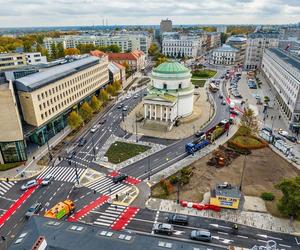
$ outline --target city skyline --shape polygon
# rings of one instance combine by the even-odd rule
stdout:
[[[0,0],[1,7],[0,14],[0,27],[33,27],[46,26],[101,25],[105,24],[112,25],[148,25],[159,24],[160,20],[167,18],[171,19],[174,24],[282,24],[299,22],[300,10],[300,2],[296,0],[278,0],[274,1],[270,0],[225,0],[221,3],[216,0],[211,0],[204,3],[195,0],[191,1],[186,0],[178,2],[167,0],[163,2],[155,0],[149,2],[144,0],[140,0],[138,6],[135,1],[129,0],[107,2],[100,0],[88,0],[82,1],[76,0],[72,1],[68,0],[48,0],[44,1],[32,0],[10,0],[6,1]]]

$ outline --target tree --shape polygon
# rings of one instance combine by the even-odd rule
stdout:
[[[76,48],[68,48],[64,50],[64,54],[67,55],[79,55],[80,54],[80,50]]]
[[[221,36],[221,43],[224,44],[225,44],[226,41],[228,37],[227,33],[223,33],[222,31]]]
[[[156,59],[155,67],[156,67],[163,63],[167,61],[167,58],[163,55],[162,55]]]
[[[80,115],[83,119],[85,121],[89,120],[92,116],[93,112],[93,110],[87,102],[84,102],[81,106],[79,110],[79,113]]]
[[[300,176],[298,176],[292,179],[285,179],[279,183],[275,186],[278,189],[283,193],[283,197],[279,200],[278,204],[278,208],[282,214],[286,215],[287,216],[292,216],[298,218],[300,218]]]
[[[92,51],[96,49],[96,46],[93,44],[79,44],[78,46],[77,44],[77,49],[79,49],[81,54],[91,53],[89,52]]]
[[[69,115],[67,119],[68,124],[73,130],[78,128],[83,124],[83,120],[81,116],[75,111],[72,111]]]
[[[32,43],[28,41],[25,41],[23,44],[24,53],[25,52],[32,52]]]
[[[248,128],[253,132],[256,132],[258,129],[258,124],[257,119],[254,114],[254,111],[250,108],[245,108],[244,111],[243,115],[242,115],[240,123],[241,123],[241,126],[244,126]]]
[[[106,89],[107,89],[107,91],[109,95],[114,96],[116,93],[116,91],[113,85],[111,84],[109,84]]]
[[[60,58],[65,57],[64,48],[62,43],[58,43],[57,46],[57,58]]]
[[[57,47],[55,43],[52,43],[51,46],[51,59],[54,60],[58,58],[58,52]]]
[[[127,74],[130,72],[130,68],[128,62],[126,61],[122,64],[125,68],[126,75]]]
[[[101,89],[100,92],[99,96],[100,102],[101,100],[103,104],[104,103],[108,101],[109,99],[109,97],[107,91],[105,89]]]
[[[91,100],[91,105],[92,109],[96,112],[100,110],[101,104],[97,97],[94,95]]]
[[[159,52],[157,44],[153,43],[152,43],[149,48],[148,52],[150,56],[154,56]]]
[[[119,80],[113,82],[113,86],[116,92],[120,91],[122,88],[122,86]]]
[[[113,44],[113,45],[108,46],[108,51],[115,53],[120,53],[121,51],[120,47],[117,45]]]

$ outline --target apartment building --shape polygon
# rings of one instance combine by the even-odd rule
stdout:
[[[32,65],[43,64],[47,63],[47,59],[46,56],[42,56],[40,52],[33,52],[31,53],[25,53],[26,61],[28,65]]]
[[[277,48],[279,42],[278,38],[279,34],[275,32],[256,32],[258,33],[253,33],[249,35],[248,36],[247,43],[247,47],[245,56],[244,69],[249,70],[253,70],[261,67],[262,58],[263,56],[264,50],[268,48]]]
[[[217,65],[233,65],[237,63],[238,62],[239,50],[230,46],[230,45],[223,44],[222,47],[220,47],[216,49],[213,50],[211,60],[212,62],[210,63]]]
[[[261,69],[267,80],[271,88],[276,94],[276,99],[278,103],[279,109],[282,111],[283,117],[289,123],[290,129],[296,132],[299,132],[300,124],[300,58],[292,55],[286,51],[276,48],[270,48],[265,50],[262,61]]]
[[[279,30],[279,39],[282,40],[300,40],[300,27],[285,27]]]
[[[124,33],[126,34],[108,34],[97,36],[91,35],[93,36],[87,35],[79,35],[75,36],[71,35],[67,36],[63,36],[59,38],[44,38],[44,46],[48,51],[51,55],[51,45],[53,44],[57,45],[61,42],[64,48],[76,48],[80,44],[91,44],[95,46],[106,46],[115,45],[119,46],[122,53],[130,51],[139,50],[143,51],[146,56],[148,54],[148,50],[150,46],[152,41],[152,37],[144,33],[136,34],[130,34]]]
[[[6,79],[4,83],[1,80],[0,89],[0,98],[1,106],[6,107],[0,114],[0,139],[1,155],[0,160],[3,162],[13,162],[26,159],[25,144],[32,143],[42,145],[52,137],[62,130],[67,126],[67,120],[69,113],[73,110],[78,110],[81,104],[85,101],[90,101],[91,97],[109,82],[108,63],[107,58],[100,58],[91,56],[47,68],[42,68],[39,72],[30,74],[13,80]],[[10,158],[6,157],[12,152],[16,152],[17,157]],[[22,126],[19,125],[22,120]]]
[[[236,61],[238,63],[242,65],[245,59],[246,50],[247,46],[247,38],[243,36],[232,36],[227,39],[226,44],[227,44],[239,50],[238,57]]]
[[[129,53],[108,53],[108,57],[109,61],[115,62],[122,65],[126,65],[126,63],[129,67],[129,70],[133,72],[135,71],[139,71],[145,68],[146,59],[145,55],[142,51],[136,50]]]
[[[215,48],[217,48],[221,46],[221,33],[217,32],[210,32],[206,33],[206,45],[207,51],[211,50]]]
[[[4,70],[11,69],[23,66],[27,64],[25,54],[19,53],[0,53],[0,70]]]

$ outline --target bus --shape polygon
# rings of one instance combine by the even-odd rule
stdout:
[[[216,92],[220,89],[213,83],[210,83],[209,86],[209,90],[212,92]]]

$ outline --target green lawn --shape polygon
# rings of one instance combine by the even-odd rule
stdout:
[[[104,156],[108,157],[108,161],[112,163],[117,164],[122,162],[133,157],[150,149],[151,147],[136,144],[117,141],[116,142],[112,144]]]
[[[213,70],[208,70],[204,69],[206,70],[196,70],[192,72],[192,78],[210,78],[214,76],[217,72]]]
[[[262,144],[259,140],[255,140],[257,139],[251,137],[245,136],[239,135],[241,136],[237,136],[232,139],[233,142],[235,143],[243,146],[246,147],[246,146],[250,148],[254,147],[258,147],[262,145]]]
[[[191,81],[195,86],[204,87],[204,85],[206,81],[207,80],[200,80],[202,79],[198,80],[192,79]]]
[[[22,162],[15,162],[17,163],[12,163],[0,164],[0,171],[3,171],[11,169],[19,166],[22,165]]]

